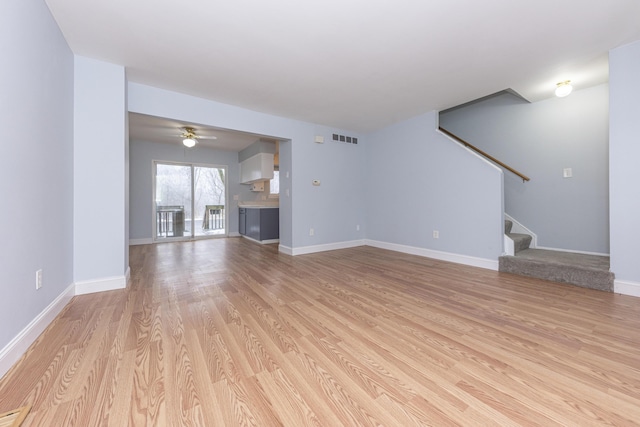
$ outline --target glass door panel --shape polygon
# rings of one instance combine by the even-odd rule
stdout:
[[[192,183],[191,166],[185,165],[177,165],[156,163],[155,201],[155,240],[188,238],[192,236],[193,225],[192,216]]]
[[[227,221],[226,214],[226,168],[199,166],[194,166],[193,174],[194,180],[194,213],[195,217],[194,226],[194,236],[226,235]]]

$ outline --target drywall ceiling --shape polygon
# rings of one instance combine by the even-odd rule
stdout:
[[[181,121],[136,113],[129,113],[129,137],[131,141],[147,141],[151,142],[182,145],[182,135],[184,126],[192,127],[197,135],[205,138],[198,139],[196,147],[205,147],[228,151],[240,151],[259,140],[276,140],[271,137],[249,133],[216,128],[200,124]],[[210,139],[206,137],[215,137],[215,139]]]
[[[230,0],[45,0],[71,48],[77,54],[125,66],[129,80],[263,112],[360,132],[372,131],[427,111],[445,109],[509,88],[533,102],[551,96],[556,82],[570,78],[577,89],[608,81],[607,51],[640,38],[640,0],[548,0],[526,1],[500,0],[307,0]]]

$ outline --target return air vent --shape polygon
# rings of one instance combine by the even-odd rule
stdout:
[[[348,136],[336,134],[333,134],[332,137],[333,140],[339,142],[344,142],[348,143],[357,144],[359,140],[355,137]]]

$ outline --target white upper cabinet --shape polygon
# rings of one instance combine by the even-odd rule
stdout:
[[[250,184],[254,182],[269,180],[273,179],[274,163],[274,154],[268,153],[259,153],[240,162],[240,182],[244,184]]]

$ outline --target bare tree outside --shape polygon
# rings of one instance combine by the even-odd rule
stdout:
[[[216,206],[218,215],[224,215],[224,209],[226,201],[226,177],[224,168],[176,164],[168,164],[156,163],[156,186],[155,197],[156,207],[158,211],[167,209],[178,210],[182,209],[186,227],[184,231],[187,236],[191,235],[191,225],[193,224],[194,235],[203,235],[203,221],[208,206]],[[193,184],[194,208],[194,212],[191,212],[191,206],[192,184]],[[158,236],[162,228],[158,225]],[[161,220],[159,215],[157,221]],[[172,218],[175,220],[175,214]]]

